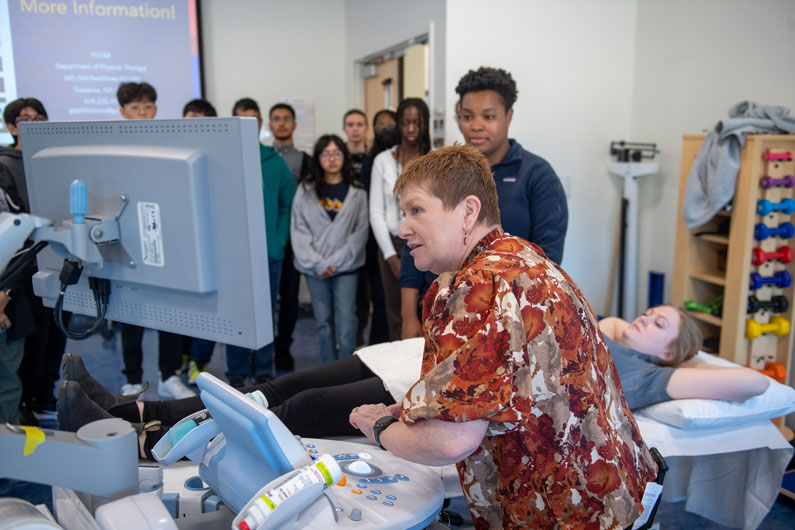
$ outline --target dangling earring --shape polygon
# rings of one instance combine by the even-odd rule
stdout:
[[[468,235],[466,231],[464,229],[463,246],[466,247],[467,245],[467,241]]]

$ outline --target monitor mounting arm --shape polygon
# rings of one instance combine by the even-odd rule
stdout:
[[[35,215],[6,213],[0,214],[0,270],[4,270],[17,251],[22,247],[27,239],[48,242],[56,253],[66,259],[79,260],[82,265],[95,265],[101,268],[105,261],[117,261],[134,269],[135,263],[120,241],[119,224],[118,219],[129,201],[125,194],[111,201],[113,211],[106,214],[86,215],[87,203],[84,182],[76,180],[70,189],[72,219],[64,221],[59,227],[55,227],[52,221]]]

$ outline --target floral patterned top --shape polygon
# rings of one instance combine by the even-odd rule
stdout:
[[[643,510],[640,503],[646,483],[655,479],[657,468],[626,403],[615,368],[592,311],[576,284],[536,246],[497,228],[480,241],[459,271],[441,274],[423,299],[425,342],[421,376],[403,399],[401,417],[408,424],[427,417],[448,421],[488,420],[490,424],[478,450],[456,464],[475,528],[607,529],[628,527]]]

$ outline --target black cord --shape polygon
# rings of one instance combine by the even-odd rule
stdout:
[[[6,289],[17,280],[18,276],[23,273],[26,268],[34,261],[36,256],[48,243],[44,241],[40,241],[31,246],[27,249],[17,254],[0,277],[0,289]]]
[[[94,296],[97,314],[93,322],[86,329],[73,330],[63,321],[63,297],[68,286],[78,282],[82,269],[82,265],[75,261],[65,260],[59,278],[61,283],[54,310],[54,319],[59,329],[69,338],[77,340],[83,340],[91,336],[100,326],[106,315],[109,303],[110,283],[107,279],[89,277],[89,285]]]

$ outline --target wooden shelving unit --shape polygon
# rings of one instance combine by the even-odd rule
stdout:
[[[759,242],[753,237],[756,223],[763,223],[770,227],[777,227],[784,222],[795,222],[795,216],[782,212],[773,212],[763,218],[757,214],[758,199],[767,199],[774,203],[793,196],[793,187],[764,188],[759,184],[763,175],[782,180],[787,175],[795,175],[795,160],[766,160],[766,153],[795,153],[795,135],[747,135],[745,146],[741,152],[740,168],[730,209],[723,210],[703,226],[688,231],[681,216],[684,195],[690,171],[705,135],[684,135],[683,142],[677,229],[671,302],[681,306],[687,298],[706,304],[720,294],[724,297],[722,317],[693,312],[706,338],[711,338],[717,346],[715,353],[735,363],[761,369],[770,361],[784,364],[788,378],[792,365],[793,330],[781,338],[770,332],[752,341],[745,337],[746,319],[752,318],[761,323],[768,323],[773,316],[786,317],[792,328],[795,285],[786,287],[768,286],[750,291],[750,273],[757,272],[764,277],[772,276],[778,271],[785,270],[795,277],[795,262],[768,261],[756,268],[752,264],[752,249],[757,246],[766,252],[772,252],[782,245],[795,246],[795,240],[772,236]],[[788,311],[780,314],[765,309],[753,314],[747,314],[748,297],[752,294],[764,302],[776,295],[783,295],[789,302]]]

